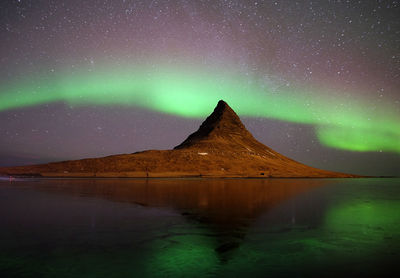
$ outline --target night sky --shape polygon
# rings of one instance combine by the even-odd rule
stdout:
[[[258,140],[285,155],[312,166],[332,170],[373,175],[395,175],[400,173],[400,1],[349,1],[341,0],[303,1],[185,1],[131,1],[127,0],[11,1],[0,1],[0,166],[9,166],[128,153],[149,149],[169,149],[181,143],[212,111],[219,99],[224,99],[239,115],[248,129]]]

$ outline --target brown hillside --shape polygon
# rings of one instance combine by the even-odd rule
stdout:
[[[7,175],[33,175],[51,177],[355,177],[351,175],[332,172],[310,167],[283,156],[268,147],[257,141],[245,127],[236,113],[231,109],[227,103],[221,100],[212,113],[202,124],[197,131],[192,134],[183,142],[172,150],[153,150],[130,154],[117,155],[100,158],[86,159],[28,166],[0,168],[0,174]]]

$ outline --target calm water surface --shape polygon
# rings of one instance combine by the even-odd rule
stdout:
[[[200,180],[196,179],[122,180],[118,179],[106,180],[39,180],[0,181],[0,277],[245,277],[343,277],[348,276],[377,277],[398,276],[400,257],[400,179],[293,179],[245,180],[238,179]]]

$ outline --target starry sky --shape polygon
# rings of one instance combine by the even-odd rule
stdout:
[[[224,99],[239,115],[248,129],[258,140],[285,155],[312,166],[332,170],[372,175],[397,175],[400,170],[400,1],[357,1],[335,0],[313,1],[248,1],[128,0],[101,1],[8,0],[0,2],[0,166],[9,166],[128,153],[149,149],[169,149],[179,144],[210,114],[219,99]]]

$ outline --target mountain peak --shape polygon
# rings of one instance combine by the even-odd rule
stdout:
[[[214,111],[217,110],[222,110],[228,108],[230,108],[231,109],[229,105],[223,100],[219,100],[216,107],[215,107]]]
[[[173,149],[179,149],[187,147],[193,145],[197,142],[214,137],[228,137],[232,135],[232,134],[245,136],[246,137],[250,136],[252,137],[243,124],[238,116],[228,104],[224,101],[220,100],[214,110],[201,125],[197,131],[193,133],[183,142],[179,145]]]

